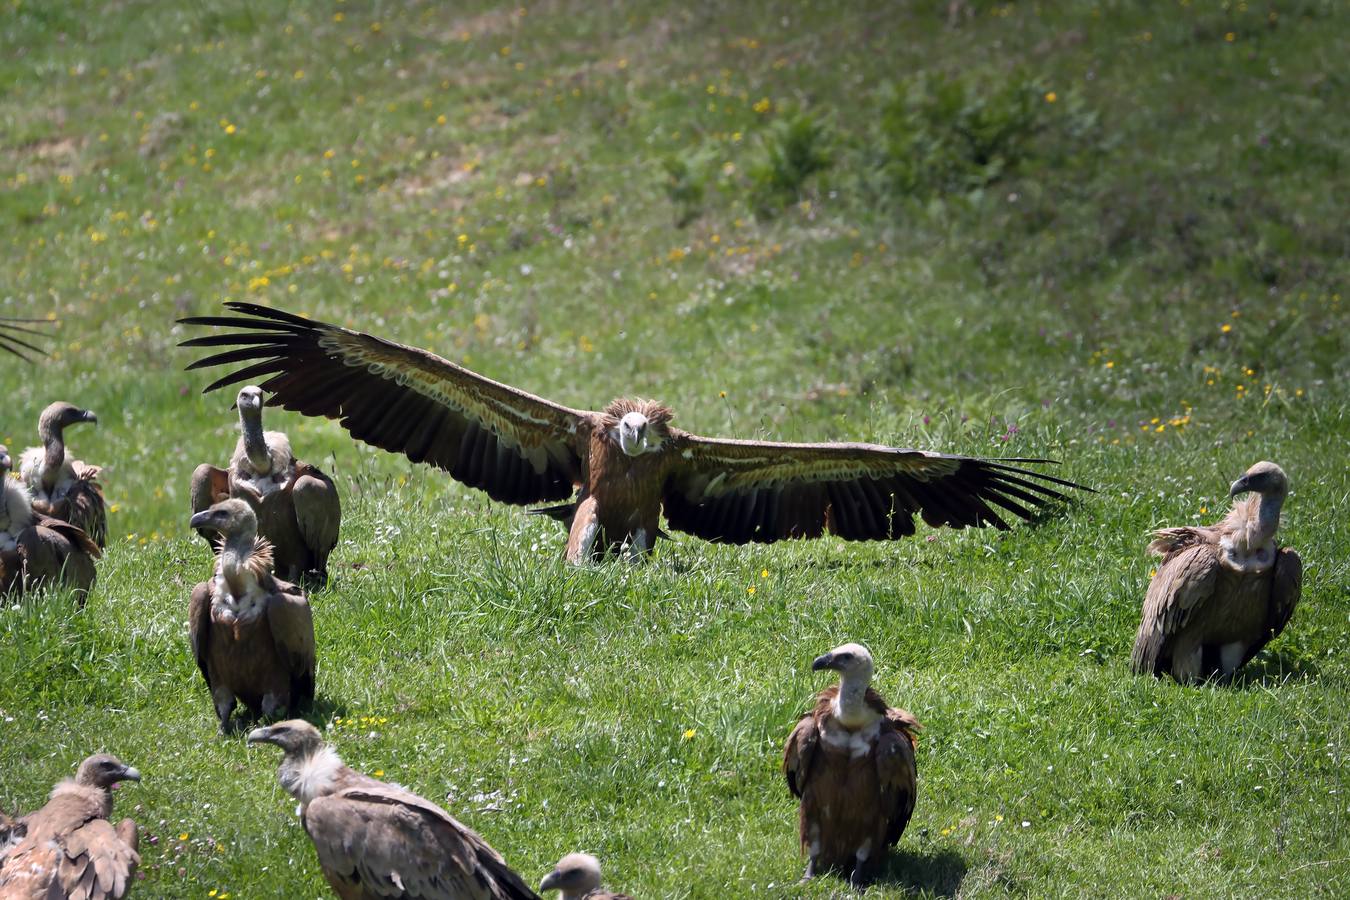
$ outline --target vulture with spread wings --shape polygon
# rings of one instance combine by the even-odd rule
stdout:
[[[985,459],[860,443],[788,443],[699,437],[671,426],[672,411],[653,401],[617,399],[600,412],[573,409],[492,380],[424,351],[353,330],[249,303],[231,302],[225,306],[238,315],[189,317],[182,323],[242,330],[188,339],[181,346],[231,348],[195,361],[189,369],[244,363],[206,387],[205,392],[257,379],[274,404],[307,415],[336,419],[357,439],[438,467],[499,501],[519,505],[576,499],[543,511],[568,524],[567,560],[577,564],[623,548],[636,558],[652,548],[663,509],[670,528],[713,541],[739,544],[834,534],[848,540],[891,540],[915,533],[914,513],[933,526],[1008,528],[1005,516],[1029,519],[1038,505],[1066,497],[1058,488],[1080,488],[1072,482],[1024,468],[1035,459]]]

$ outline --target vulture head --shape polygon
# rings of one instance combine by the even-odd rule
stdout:
[[[70,425],[85,422],[97,423],[97,417],[95,413],[89,410],[79,408],[67,402],[59,401],[51,404],[44,409],[39,418],[39,434],[45,441],[49,438],[59,437],[63,432],[64,428]]]
[[[249,385],[242,388],[238,393],[236,400],[236,405],[242,416],[248,414],[259,414],[264,404],[263,390],[259,387],[254,385]]]
[[[812,667],[813,671],[832,670],[839,672],[842,678],[849,681],[870,682],[874,669],[873,659],[866,647],[856,643],[846,643],[825,654],[818,657],[813,661]]]
[[[232,498],[220,502],[194,515],[189,523],[192,528],[203,528],[215,531],[227,539],[234,537],[246,537],[251,540],[256,533],[257,527],[256,515],[247,503],[238,499]]]
[[[247,744],[269,743],[280,747],[288,757],[306,757],[312,755],[325,746],[322,735],[315,726],[304,720],[294,719],[276,723],[269,726],[256,728],[247,735]]]
[[[1246,492],[1253,492],[1266,496],[1283,499],[1288,493],[1288,480],[1284,472],[1277,464],[1267,461],[1261,461],[1250,467],[1243,476],[1233,483],[1230,489],[1230,497]]]
[[[572,853],[563,857],[549,874],[545,876],[539,887],[539,891],[558,890],[566,897],[582,897],[600,887],[601,880],[599,862],[594,856],[583,853]]]
[[[673,414],[668,408],[652,401],[629,399],[619,399],[610,403],[604,410],[604,426],[625,455],[632,457],[659,450],[670,436],[668,426]]]
[[[75,780],[79,785],[101,788],[108,791],[115,785],[124,781],[141,781],[141,774],[134,768],[127,766],[111,754],[94,754],[85,759],[78,768]]]

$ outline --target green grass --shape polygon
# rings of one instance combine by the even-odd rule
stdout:
[[[1007,534],[935,532],[889,546],[821,542],[727,549],[676,537],[648,565],[566,569],[558,529],[351,440],[335,425],[276,413],[267,421],[338,478],[346,514],[332,588],[314,598],[320,655],[318,713],[346,760],[444,802],[532,881],[573,848],[601,856],[609,884],[642,897],[831,897],[844,889],[830,878],[799,888],[794,806],[777,771],[781,742],[818,687],[809,659],[848,638],[871,646],[883,694],[921,719],[919,806],[875,896],[1342,896],[1350,891],[1349,665],[1350,577],[1346,178],[1348,21],[1337,2],[968,4],[952,23],[945,2],[834,5],[556,3],[519,9],[456,4],[59,4],[4,0],[0,23],[0,315],[57,315],[51,358],[35,366],[0,359],[9,390],[0,435],[12,450],[34,442],[37,411],[56,398],[95,408],[101,425],[70,432],[72,449],[104,469],[114,536],[85,609],[60,596],[26,598],[0,613],[0,809],[29,809],[89,751],[109,749],[146,774],[116,798],[157,840],[144,843],[140,897],[311,896],[324,892],[314,855],[274,777],[276,754],[220,738],[185,636],[187,595],[210,561],[186,527],[188,474],[199,461],[223,462],[235,440],[229,395],[202,395],[176,316],[214,312],[223,299],[256,299],[413,343],[564,403],[593,408],[624,392],[664,399],[688,430],[745,437],[869,440],[981,454],[1050,456],[1098,493]],[[1151,564],[1143,551],[1151,527],[1214,520],[1232,478],[1262,457],[1280,461],[1294,481],[1282,536],[1306,561],[1304,599],[1288,631],[1232,685],[1191,688],[1129,676],[1126,661]],[[916,172],[898,148],[921,147],[941,170]]]

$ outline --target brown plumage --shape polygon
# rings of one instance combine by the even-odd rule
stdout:
[[[96,580],[95,559],[100,556],[100,549],[83,530],[72,524],[35,513],[27,490],[21,481],[9,477],[12,462],[6,447],[0,444],[0,589],[7,593],[33,590],[48,584],[59,584],[72,590],[82,603]]]
[[[815,708],[802,717],[786,742],[783,766],[790,792],[799,799],[799,836],[802,852],[808,856],[805,879],[828,869],[843,871],[855,885],[868,882],[884,864],[887,848],[897,843],[912,815],[916,797],[916,733],[920,728],[918,721],[904,709],[891,708],[869,684],[873,669],[870,653],[859,644],[846,644],[814,660],[813,670],[832,669],[841,672],[841,683],[819,693]]]
[[[81,409],[62,400],[47,406],[40,415],[38,431],[43,446],[27,448],[20,456],[20,475],[31,496],[34,510],[42,515],[68,522],[82,529],[101,548],[106,545],[107,513],[101,485],[98,480],[101,469],[73,458],[66,448],[64,432],[69,425],[87,422],[97,424],[97,416],[90,410]]]
[[[286,434],[262,429],[263,392],[257,386],[247,386],[238,392],[236,404],[240,414],[241,432],[228,470],[202,463],[193,474],[190,493],[194,514],[229,496],[247,501],[257,516],[259,534],[271,544],[276,574],[285,580],[317,587],[327,581],[327,561],[338,540],[341,512],[336,485],[318,468],[295,458]]]
[[[570,853],[562,858],[544,878],[539,888],[541,892],[555,890],[560,892],[562,900],[634,900],[630,895],[601,890],[601,872],[599,862],[593,855],[582,853]]]
[[[1149,585],[1131,660],[1135,674],[1170,674],[1181,683],[1216,676],[1230,676],[1284,630],[1301,594],[1302,562],[1293,549],[1276,547],[1275,537],[1288,487],[1286,474],[1273,462],[1258,462],[1230,487],[1230,496],[1251,492],[1248,498],[1235,503],[1223,521],[1213,526],[1169,528],[1157,531],[1148,551],[1163,558]]]
[[[229,498],[192,517],[191,526],[213,530],[222,536],[211,581],[199,583],[192,592],[189,613],[189,634],[196,661],[210,691],[222,733],[229,733],[236,701],[242,701],[253,716],[273,716],[285,708],[293,712],[306,708],[313,701],[315,680],[315,641],[311,609],[301,588],[273,577],[269,545],[256,536],[256,519],[249,505],[242,501]]]
[[[390,897],[411,900],[539,900],[536,894],[506,865],[502,857],[479,836],[439,806],[403,788],[379,781],[345,766],[313,725],[299,719],[252,730],[247,742],[276,744],[285,752],[277,774],[281,785],[300,802],[302,825],[314,843],[325,878],[341,900],[385,900]]]
[[[45,806],[10,825],[7,841],[0,839],[0,897],[4,900],[117,900],[127,895],[140,860],[137,850],[137,827],[129,817],[114,826],[109,820],[112,810],[112,787],[122,781],[140,781],[140,774],[108,754],[97,754],[84,759],[74,779],[58,782]]]
[[[249,362],[207,386],[206,391],[268,375],[261,385],[285,409],[336,419],[357,439],[438,467],[502,503],[529,504],[566,500],[577,490],[575,502],[546,511],[569,522],[568,559],[576,563],[624,545],[636,556],[652,549],[662,509],[671,528],[710,540],[738,544],[834,534],[849,540],[895,539],[914,533],[916,512],[930,525],[1008,527],[1004,515],[1030,518],[1037,506],[1065,496],[1054,486],[1076,488],[1077,484],[1010,464],[1047,462],[1028,459],[990,460],[859,443],[802,444],[705,438],[674,429],[669,408],[648,401],[616,400],[600,413],[569,408],[479,375],[432,354],[360,332],[248,303],[232,302],[225,306],[237,315],[186,318],[183,323],[241,328],[245,331],[184,340],[183,346],[235,348],[197,360],[189,369]]]

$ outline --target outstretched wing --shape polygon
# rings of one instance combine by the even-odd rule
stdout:
[[[1212,598],[1217,584],[1220,564],[1213,545],[1206,543],[1194,543],[1168,556],[1150,582],[1143,607],[1141,620],[1130,662],[1135,674],[1158,674],[1163,670],[1170,656],[1172,638],[1185,628],[1194,614]]]
[[[188,369],[249,362],[210,384],[205,391],[270,375],[260,386],[274,395],[271,402],[306,415],[336,419],[355,437],[373,445],[439,467],[467,485],[486,491],[496,501],[521,504],[567,499],[582,477],[582,460],[577,448],[585,446],[588,415],[479,375],[428,352],[356,331],[248,303],[232,302],[225,305],[238,316],[184,318],[181,323],[241,328],[242,332],[184,340],[182,346],[235,348],[197,360]]]
[[[39,330],[38,326],[54,325],[56,320],[5,317],[0,317],[0,349],[29,362],[33,361],[29,353],[44,357],[47,351],[31,342],[35,338],[44,339],[50,337],[49,333]]]
[[[672,470],[664,491],[664,511],[671,527],[710,540],[731,543],[770,542],[788,538],[815,538],[827,531],[848,540],[886,540],[913,534],[916,511],[930,525],[1009,527],[1003,517],[1009,513],[1027,520],[1046,501],[1067,499],[1055,486],[1087,489],[1075,483],[1013,465],[1048,462],[1034,459],[982,459],[860,443],[787,443],[713,439],[677,432],[672,435]]]
[[[315,799],[305,808],[303,824],[312,839],[326,875],[361,885],[367,897],[415,897],[433,900],[538,900],[537,895],[507,866],[501,856],[480,837],[433,803],[396,788],[378,783],[349,789]]]

